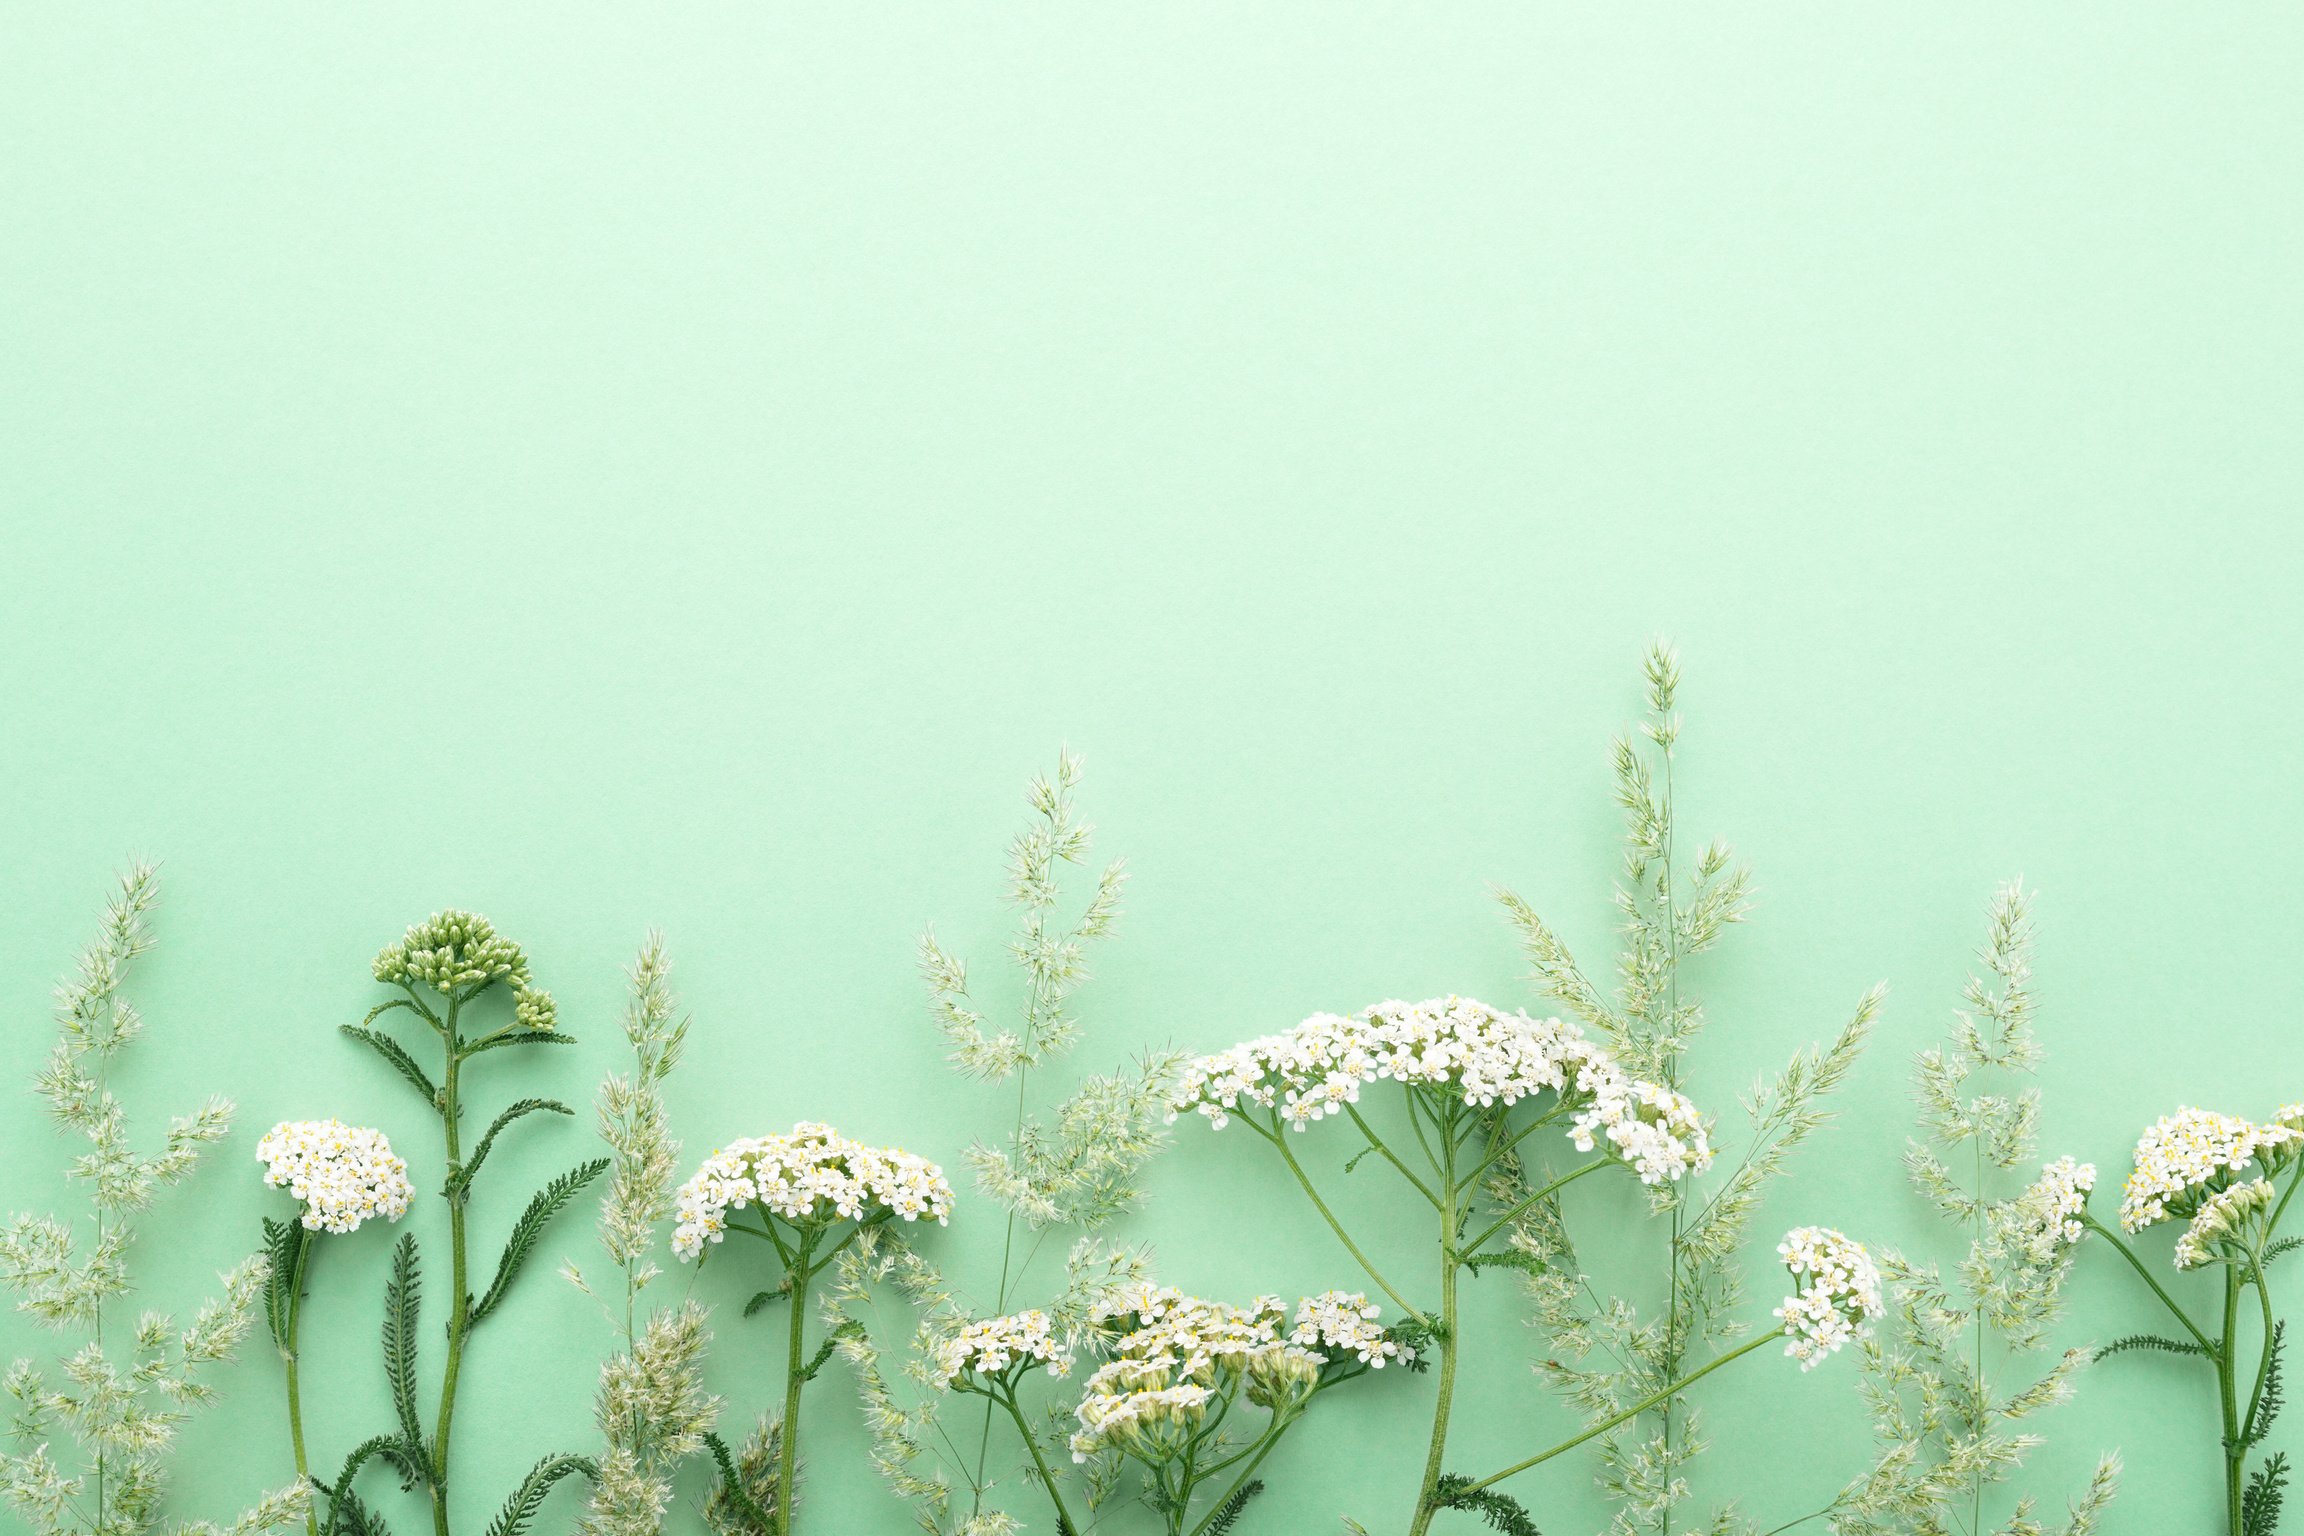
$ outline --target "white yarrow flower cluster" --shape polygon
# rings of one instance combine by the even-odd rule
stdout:
[[[1349,1354],[1372,1369],[1380,1369],[1389,1361],[1414,1362],[1415,1351],[1388,1337],[1380,1322],[1381,1308],[1370,1302],[1364,1293],[1331,1290],[1301,1300],[1289,1336],[1292,1344],[1334,1358]]]
[[[394,1154],[386,1136],[377,1129],[351,1126],[333,1120],[280,1122],[258,1142],[256,1157],[267,1166],[265,1184],[285,1188],[304,1205],[301,1225],[310,1230],[349,1234],[373,1216],[396,1221],[406,1213],[413,1195],[405,1161]]]
[[[2079,1163],[2069,1155],[2044,1165],[2042,1176],[2019,1198],[2025,1210],[2053,1240],[2076,1244],[2086,1232],[2079,1218],[2097,1181],[2096,1165]]]
[[[2214,1194],[2233,1175],[2259,1159],[2276,1172],[2304,1142],[2304,1131],[2285,1123],[2257,1124],[2238,1117],[2184,1106],[2174,1116],[2163,1116],[2144,1132],[2135,1149],[2134,1169],[2124,1189],[2119,1216],[2123,1229],[2133,1234],[2170,1217],[2190,1217],[2204,1197]]]
[[[2179,1270],[2195,1269],[2217,1260],[2221,1244],[2240,1236],[2247,1222],[2272,1207],[2277,1192],[2270,1182],[2260,1177],[2227,1187],[2206,1199],[2175,1246],[2174,1261]]]
[[[793,1223],[865,1220],[891,1215],[909,1222],[928,1217],[944,1224],[952,1208],[953,1192],[938,1165],[898,1149],[872,1147],[839,1135],[827,1125],[802,1121],[790,1134],[741,1139],[711,1154],[676,1194],[673,1250],[683,1261],[698,1258],[706,1244],[723,1240],[729,1213],[753,1205]]]
[[[1220,1130],[1244,1104],[1273,1111],[1295,1131],[1357,1103],[1362,1087],[1384,1080],[1446,1090],[1479,1107],[1507,1106],[1548,1091],[1581,1106],[1570,1133],[1583,1151],[1603,1140],[1649,1184],[1705,1169],[1713,1156],[1702,1117],[1688,1100],[1664,1086],[1633,1080],[1570,1022],[1502,1012],[1476,1000],[1451,997],[1418,1003],[1384,1002],[1356,1016],[1318,1013],[1282,1034],[1266,1036],[1187,1063],[1171,1099],[1171,1122],[1187,1111],[1199,1114]]]
[[[1597,1138],[1604,1138],[1620,1158],[1635,1170],[1644,1185],[1676,1180],[1689,1173],[1701,1173],[1710,1166],[1714,1155],[1702,1116],[1688,1098],[1661,1084],[1627,1078],[1608,1060],[1586,1063],[1580,1070],[1580,1082],[1591,1096],[1589,1103],[1574,1116],[1570,1136],[1579,1151],[1592,1151]]]
[[[1067,1377],[1073,1366],[1073,1353],[1066,1343],[1052,1335],[1050,1319],[1044,1311],[1032,1309],[1020,1313],[976,1322],[941,1343],[937,1349],[936,1383],[945,1388],[964,1375],[998,1376],[1022,1360],[1040,1363],[1053,1378]]]
[[[1292,1324],[1279,1296],[1261,1296],[1247,1309],[1186,1295],[1175,1288],[1139,1283],[1121,1288],[1092,1315],[1109,1361],[1090,1376],[1075,1414],[1079,1425],[1069,1444],[1076,1462],[1113,1449],[1156,1464],[1179,1452],[1219,1394],[1242,1388],[1251,1401],[1268,1408],[1299,1400],[1318,1385],[1323,1367],[1349,1353],[1370,1368],[1414,1357],[1375,1325],[1380,1311],[1357,1293],[1331,1291],[1301,1300]]]
[[[1880,1274],[1865,1247],[1835,1230],[1812,1226],[1792,1229],[1777,1250],[1796,1280],[1796,1291],[1775,1310],[1789,1339],[1785,1354],[1800,1361],[1804,1373],[1863,1332],[1883,1313]]]

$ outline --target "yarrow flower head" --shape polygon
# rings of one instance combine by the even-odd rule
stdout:
[[[2125,1184],[2119,1215],[2123,1229],[2133,1234],[2166,1219],[2191,1217],[2204,1201],[2229,1185],[2254,1161],[2275,1173],[2293,1159],[2304,1142],[2304,1130],[2279,1120],[2260,1125],[2237,1117],[2185,1106],[2172,1116],[2163,1116],[2144,1132],[2135,1149],[2134,1170]]]
[[[936,1350],[935,1384],[948,1388],[963,1376],[1000,1377],[1016,1365],[1044,1367],[1051,1377],[1061,1378],[1070,1374],[1074,1358],[1068,1343],[1053,1336],[1049,1318],[1043,1310],[1033,1309],[1012,1315],[975,1322],[941,1343]]]
[[[1187,1111],[1200,1114],[1219,1130],[1245,1105],[1270,1111],[1296,1131],[1358,1103],[1362,1087],[1384,1080],[1449,1092],[1468,1105],[1489,1108],[1552,1091],[1580,1108],[1571,1133],[1584,1151],[1603,1140],[1650,1184],[1707,1168],[1713,1156],[1701,1115],[1689,1101],[1666,1087],[1627,1078],[1604,1050],[1560,1018],[1533,1019],[1523,1011],[1508,1014],[1472,999],[1451,997],[1418,1003],[1385,1002],[1357,1015],[1316,1014],[1285,1033],[1260,1038],[1187,1063],[1170,1098],[1171,1122]]]
[[[871,1147],[840,1135],[827,1125],[802,1121],[790,1134],[741,1139],[711,1154],[676,1194],[673,1251],[684,1260],[699,1258],[706,1244],[723,1240],[729,1213],[756,1204],[774,1216],[802,1225],[846,1219],[865,1223],[895,1217],[910,1222],[926,1217],[945,1224],[953,1205],[953,1192],[938,1165],[899,1149]]]
[[[2095,1164],[2081,1164],[2068,1155],[2044,1166],[2042,1176],[2018,1200],[2018,1208],[2053,1243],[2077,1243],[2086,1233],[2080,1218],[2098,1177]]]
[[[1795,1293],[1775,1309],[1789,1340],[1785,1354],[1800,1361],[1804,1373],[1863,1332],[1884,1312],[1879,1271],[1865,1248],[1834,1229],[1809,1226],[1790,1231],[1777,1250],[1795,1279]]]
[[[2268,1180],[2259,1177],[2230,1186],[2206,1198],[2175,1246],[2174,1260],[2178,1269],[2189,1270],[2217,1261],[2226,1245],[2241,1239],[2247,1224],[2274,1204],[2276,1189]]]
[[[1121,1288],[1092,1313],[1092,1330],[1108,1359],[1086,1382],[1070,1447],[1079,1463],[1110,1449],[1155,1464],[1178,1454],[1205,1417],[1210,1402],[1236,1389],[1267,1410],[1298,1402],[1321,1384],[1323,1369],[1351,1355],[1359,1368],[1376,1368],[1388,1360],[1412,1360],[1413,1354],[1374,1323],[1380,1312],[1357,1293],[1332,1291],[1301,1300],[1292,1324],[1282,1299],[1267,1294],[1246,1309],[1186,1295],[1174,1288],[1138,1283]]]
[[[376,981],[392,985],[417,980],[442,993],[505,979],[523,980],[529,971],[525,954],[517,943],[496,933],[488,918],[452,908],[410,926],[401,939],[382,948],[371,967]]]
[[[258,1142],[256,1157],[267,1165],[265,1184],[285,1188],[304,1205],[301,1225],[310,1230],[349,1234],[373,1216],[396,1222],[407,1210],[413,1195],[405,1161],[396,1155],[382,1131],[331,1120],[280,1122]]]

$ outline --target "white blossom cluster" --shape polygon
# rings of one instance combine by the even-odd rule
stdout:
[[[1123,1287],[1094,1311],[1093,1322],[1111,1359],[1089,1377],[1075,1415],[1080,1426],[1069,1441],[1075,1462],[1085,1462],[1101,1451],[1116,1450],[1155,1463],[1179,1453],[1219,1393],[1243,1386],[1250,1400],[1268,1408],[1301,1398],[1318,1383],[1322,1367],[1348,1351],[1370,1366],[1413,1356],[1372,1326],[1379,1311],[1358,1294],[1333,1291],[1302,1300],[1287,1336],[1288,1311],[1279,1296],[1261,1296],[1247,1309],[1189,1296],[1176,1289],[1142,1282]]]
[[[2042,1175],[2019,1200],[2025,1209],[2053,1239],[2065,1243],[2077,1243],[2086,1231],[2079,1218],[2098,1178],[2095,1164],[2081,1164],[2068,1155],[2044,1166]]]
[[[997,1376],[1019,1361],[1037,1361],[1055,1378],[1067,1376],[1073,1367],[1073,1354],[1067,1343],[1053,1336],[1048,1314],[1036,1308],[1016,1314],[975,1322],[937,1346],[935,1374],[937,1385],[946,1388],[963,1375]]]
[[[2257,1124],[2238,1117],[2184,1106],[2174,1116],[2163,1116],[2144,1132],[2135,1149],[2134,1169],[2124,1188],[2119,1217],[2124,1230],[2133,1233],[2170,1218],[2188,1216],[2231,1175],[2260,1159],[2276,1171],[2304,1141],[2304,1130],[2282,1123]]]
[[[1243,1104],[1274,1111],[1296,1131],[1358,1102],[1362,1087],[1382,1080],[1449,1090],[1473,1106],[1509,1105],[1549,1090],[1579,1106],[1571,1134],[1582,1151],[1603,1140],[1649,1184],[1707,1168],[1713,1156],[1702,1117],[1688,1100],[1665,1086],[1631,1079],[1572,1023],[1501,1011],[1471,999],[1451,997],[1418,1003],[1385,1002],[1355,1016],[1318,1013],[1284,1033],[1263,1037],[1187,1063],[1171,1096],[1171,1122],[1187,1111],[1201,1114],[1220,1130]]]
[[[2239,1236],[2249,1220],[2272,1207],[2276,1192],[2272,1183],[2260,1177],[2235,1184],[2210,1196],[2204,1201],[2175,1246],[2174,1260],[2178,1269],[2195,1269],[2216,1260],[2220,1244]]]
[[[396,1221],[407,1212],[413,1193],[405,1161],[396,1155],[382,1131],[331,1120],[280,1122],[258,1142],[256,1157],[267,1165],[265,1184],[285,1188],[304,1205],[301,1225],[310,1230],[349,1234],[373,1216]]]
[[[1799,1360],[1804,1373],[1867,1329],[1883,1312],[1880,1275],[1866,1248],[1834,1229],[1809,1226],[1790,1231],[1777,1250],[1795,1279],[1796,1291],[1775,1310],[1788,1337],[1786,1355]]]
[[[1661,1084],[1626,1077],[1604,1058],[1581,1067],[1580,1080],[1592,1098],[1574,1117],[1570,1135],[1579,1151],[1592,1151],[1596,1136],[1604,1137],[1619,1157],[1635,1170],[1644,1185],[1677,1180],[1687,1173],[1701,1173],[1710,1166],[1714,1155],[1702,1116],[1688,1098]]]
[[[1380,1323],[1381,1308],[1369,1302],[1364,1293],[1331,1290],[1301,1301],[1288,1339],[1299,1348],[1324,1352],[1331,1357],[1352,1354],[1363,1364],[1379,1370],[1390,1360],[1413,1362],[1416,1352],[1389,1337]]]
[[[725,1235],[728,1213],[754,1204],[793,1223],[827,1222],[839,1218],[863,1221],[884,1211],[909,1222],[928,1216],[945,1223],[952,1207],[954,1193],[936,1164],[898,1149],[871,1147],[840,1135],[827,1125],[802,1121],[790,1134],[741,1139],[711,1154],[676,1194],[673,1251],[683,1260],[697,1259],[707,1242],[719,1243]]]

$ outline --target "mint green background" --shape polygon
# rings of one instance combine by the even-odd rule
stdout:
[[[136,982],[154,1030],[126,1089],[146,1127],[213,1088],[241,1102],[234,1142],[147,1224],[146,1280],[164,1301],[245,1251],[264,1211],[251,1145],[275,1118],[336,1114],[379,1122],[437,1179],[413,1100],[333,1032],[375,998],[367,958],[414,917],[449,902],[481,908],[529,945],[582,1051],[497,1066],[482,1093],[585,1096],[611,1061],[620,967],[650,923],[669,930],[698,1043],[674,1096],[691,1151],[808,1116],[953,1159],[1004,1107],[942,1072],[910,963],[923,924],[993,964],[998,860],[1026,777],[1067,741],[1091,755],[1086,805],[1138,877],[1091,991],[1089,1066],[1155,1042],[1214,1047],[1324,1009],[1450,990],[1531,1001],[1486,881],[1514,884],[1599,958],[1615,849],[1604,740],[1634,709],[1637,646],[1668,629],[1688,654],[1687,827],[1731,834],[1759,869],[1759,917],[1702,975],[1717,1018],[1694,1088],[1717,1107],[1885,977],[1897,987],[1877,1048],[1762,1226],[1817,1220],[1897,1241],[1928,1230],[1899,1179],[1909,1057],[1941,1029],[1995,879],[2021,870],[2041,888],[2049,1140],[2122,1172],[2136,1127],[2185,1101],[2256,1113],[2302,1092],[2294,1030],[2299,412],[2299,20],[2275,7],[658,7],[12,7],[0,53],[0,493],[6,506],[0,1076],[23,1083],[47,1046],[46,998],[127,853],[166,860],[162,947]],[[1185,1127],[1139,1228],[1177,1283],[1237,1298],[1354,1278],[1252,1143]],[[539,1452],[582,1444],[604,1325],[542,1269],[475,1348],[458,1477],[469,1530]],[[2209,1529],[2214,1432],[2201,1378],[2132,1358],[2091,1377],[2027,1482],[2054,1500],[2104,1446],[2130,1463],[2115,1532]],[[1857,1467],[1856,1373],[1763,1362],[1706,1387],[1718,1443],[1699,1490],[1789,1520]],[[1325,1410],[1280,1457],[1259,1532],[1395,1526],[1406,1506],[1429,1381],[1381,1379]],[[314,1436],[335,1455],[379,1420],[372,1320],[385,1234],[331,1244],[316,1290]],[[182,1510],[217,1515],[286,1474],[275,1364],[254,1346],[183,1447]],[[1569,1425],[1532,1382],[1507,1285],[1487,1281],[1459,1465],[1494,1464]],[[815,1531],[904,1530],[868,1474],[844,1385],[811,1394]],[[63,1150],[23,1098],[0,1124],[6,1206],[50,1203]],[[525,1184],[591,1150],[585,1126],[523,1127],[478,1221],[500,1232]],[[769,1397],[774,1330],[724,1310],[714,1378],[747,1413]],[[2102,1252],[2082,1266],[2077,1339],[2149,1318]],[[1592,1529],[1584,1463],[1520,1483],[1548,1532]],[[995,1229],[972,1201],[936,1251],[980,1272]],[[751,1278],[721,1265],[697,1289],[727,1303]],[[440,1257],[438,1202],[410,1218]]]

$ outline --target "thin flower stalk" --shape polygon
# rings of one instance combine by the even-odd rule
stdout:
[[[832,1339],[810,1356],[804,1335],[813,1285],[861,1235],[895,1222],[948,1221],[954,1195],[939,1166],[899,1149],[875,1147],[843,1137],[826,1125],[804,1121],[789,1134],[741,1139],[713,1152],[676,1194],[673,1251],[680,1259],[700,1262],[732,1233],[764,1241],[774,1249],[782,1270],[778,1287],[755,1296],[748,1312],[777,1299],[787,1304],[785,1381],[773,1502],[774,1536],[789,1536],[794,1528],[795,1477],[799,1455],[802,1392],[837,1346]]]
[[[553,998],[534,983],[525,951],[478,914],[448,909],[414,925],[378,953],[371,968],[375,980],[401,994],[372,1008],[360,1024],[341,1027],[418,1092],[440,1120],[445,1175],[440,1194],[448,1210],[451,1290],[440,1384],[429,1431],[418,1408],[419,1250],[413,1233],[403,1235],[393,1252],[382,1339],[394,1424],[356,1449],[332,1485],[331,1528],[360,1536],[375,1520],[354,1490],[357,1473],[379,1461],[427,1496],[434,1536],[451,1536],[451,1455],[459,1388],[473,1332],[495,1315],[557,1215],[609,1166],[609,1159],[592,1159],[563,1173],[534,1194],[512,1226],[485,1288],[475,1295],[468,1243],[469,1210],[475,1183],[498,1139],[512,1124],[538,1112],[572,1117],[569,1106],[546,1097],[521,1098],[500,1111],[476,1140],[465,1140],[466,1078],[478,1059],[498,1050],[574,1044],[559,1028]],[[593,1469],[589,1458],[559,1452],[541,1458],[506,1500],[491,1527],[494,1536],[520,1536],[559,1480]],[[383,1025],[402,1012],[421,1022],[436,1047],[439,1077]],[[499,1001],[509,1008],[491,1015],[488,1004]]]

